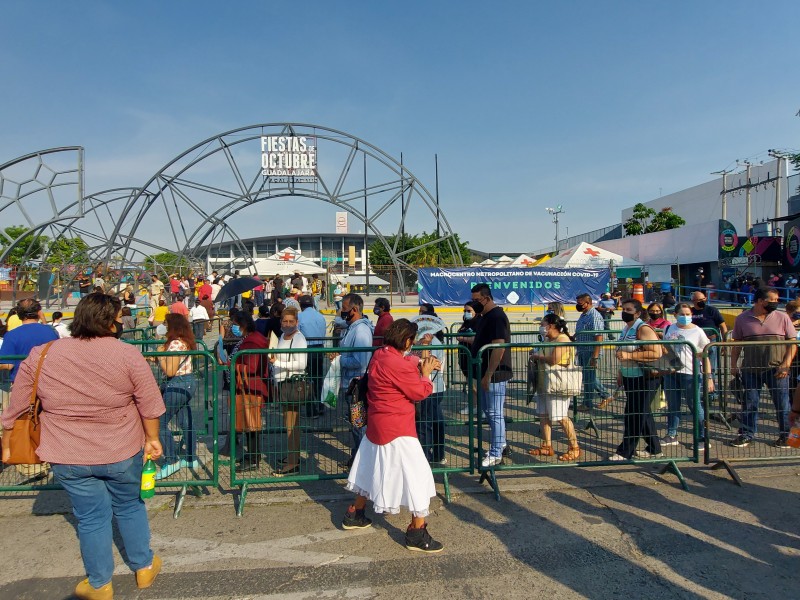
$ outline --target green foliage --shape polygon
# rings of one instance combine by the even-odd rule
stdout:
[[[792,165],[795,171],[800,171],[800,153],[789,154],[788,160]],[[800,193],[800,185],[795,192]]]
[[[87,243],[79,237],[73,238],[60,237],[51,242],[49,246],[45,264],[62,265],[84,265],[89,263],[89,257],[87,251],[89,247]]]
[[[663,208],[659,213],[641,203],[637,203],[634,207],[632,216],[622,225],[627,236],[632,236],[678,228],[686,223],[684,219],[673,212],[671,207]]]
[[[15,246],[5,258],[3,263],[13,265],[22,265],[24,261],[38,260],[41,256],[48,242],[48,237],[40,235],[35,237],[29,233],[23,237],[22,242]],[[8,226],[0,236],[0,254],[2,254],[8,247],[29,229],[24,226]]]
[[[155,273],[160,276],[163,275],[169,275],[173,273],[186,274],[190,271],[190,262],[184,257],[179,258],[177,254],[170,252],[163,252],[158,254],[146,257],[144,261],[145,268],[148,272]]]
[[[457,262],[457,257],[453,256],[450,245],[447,241],[436,241],[438,238],[435,232],[430,233],[425,232],[415,235],[404,234],[397,246],[397,252],[399,253],[406,249],[413,248],[417,249],[401,257],[403,261],[413,266],[424,267],[443,265],[451,265]],[[370,246],[370,265],[391,266],[392,261],[385,247],[380,241],[376,240]],[[470,258],[468,243],[460,240],[458,234],[454,234],[453,244],[462,262],[467,263]],[[386,239],[389,246],[393,247],[397,236],[388,236]]]

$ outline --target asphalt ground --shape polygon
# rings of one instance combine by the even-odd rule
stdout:
[[[472,475],[453,476],[453,502],[445,504],[440,479],[429,522],[432,535],[446,545],[442,554],[426,555],[406,550],[402,544],[409,514],[374,516],[373,528],[346,532],[338,526],[350,496],[336,480],[251,489],[243,517],[236,517],[234,490],[209,490],[201,497],[188,496],[179,519],[173,519],[174,494],[164,491],[148,502],[154,548],[164,559],[164,570],[150,590],[139,590],[116,548],[115,598],[168,599],[199,598],[203,599],[446,598],[797,598],[797,567],[800,556],[799,510],[800,462],[771,464],[739,467],[744,486],[736,486],[723,470],[714,471],[702,465],[680,465],[690,487],[684,492],[673,474],[662,475],[645,465],[500,474],[501,501]],[[0,535],[3,541],[3,568],[0,572],[0,599],[66,599],[84,575],[68,501],[62,491],[0,496]]]

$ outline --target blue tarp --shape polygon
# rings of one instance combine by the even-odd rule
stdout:
[[[556,302],[572,304],[578,294],[589,293],[595,300],[607,290],[610,280],[610,269],[528,268],[502,267],[494,268],[466,267],[462,268],[423,268],[418,271],[419,302],[440,305],[460,306],[471,298],[471,288],[478,283],[486,283],[490,286],[495,302],[502,305],[529,305]]]

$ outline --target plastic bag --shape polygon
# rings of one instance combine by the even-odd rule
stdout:
[[[336,408],[338,398],[340,391],[341,374],[340,357],[336,356],[331,362],[327,372],[323,381],[320,399],[320,401],[331,408]]]

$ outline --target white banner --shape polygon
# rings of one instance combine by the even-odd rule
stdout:
[[[348,212],[336,212],[336,228],[335,230],[337,234],[348,234]]]

